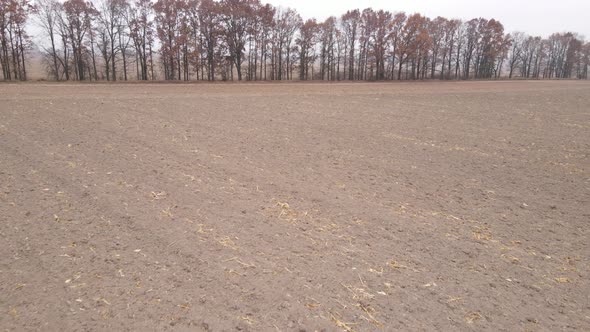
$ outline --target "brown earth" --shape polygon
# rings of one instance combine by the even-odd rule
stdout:
[[[590,82],[509,82],[354,84],[115,85],[35,84],[0,85],[0,326],[1,330],[83,331],[87,330],[294,331],[489,330],[524,331],[590,330],[590,155]]]

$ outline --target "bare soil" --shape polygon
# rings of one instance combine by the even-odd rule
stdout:
[[[79,331],[93,330],[290,331],[491,330],[520,331],[590,330],[590,82],[507,82],[348,84],[235,84],[231,85],[177,84],[1,84],[0,89],[0,326],[2,330]]]

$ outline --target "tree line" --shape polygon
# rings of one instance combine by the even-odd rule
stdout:
[[[28,22],[34,23],[45,42],[38,45],[49,78],[56,80],[259,80],[348,80],[489,79],[522,77],[539,79],[564,78],[588,79],[588,66],[590,62],[590,44],[576,33],[554,33],[547,38],[527,35],[521,32],[505,33],[503,25],[497,20],[480,18],[465,21],[440,17],[431,19],[422,15],[371,9],[351,10],[338,17],[332,16],[321,22],[314,19],[304,20],[294,9],[277,7],[254,0],[92,0],[35,0],[0,0],[0,64],[4,80],[27,80],[27,57],[34,46],[25,28]]]

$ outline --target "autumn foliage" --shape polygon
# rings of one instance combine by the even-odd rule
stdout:
[[[16,79],[17,80],[27,80],[26,61],[26,51],[29,47],[29,39],[25,30],[25,25],[29,14],[32,10],[30,3],[26,0],[0,0],[0,66],[2,69],[3,78],[6,80]]]
[[[556,33],[546,38],[530,36],[520,32],[506,33],[502,24],[498,20],[481,18],[463,21],[438,17],[432,19],[422,15],[371,9],[351,10],[338,17],[333,16],[320,23],[314,19],[305,20],[293,9],[275,7],[255,0],[97,0],[92,2],[83,0],[38,0],[32,5],[25,0],[0,0],[0,65],[5,80],[26,79],[27,53],[33,46],[25,31],[25,23],[33,14],[37,25],[42,28],[46,41],[40,45],[49,77],[58,80],[233,80],[390,80],[531,78],[588,78],[590,44],[574,32]]]

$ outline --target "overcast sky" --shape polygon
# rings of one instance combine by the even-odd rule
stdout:
[[[586,40],[590,39],[590,0],[444,0],[265,0],[261,0],[277,6],[291,7],[296,9],[305,18],[311,18],[324,19],[331,15],[338,16],[350,9],[371,7],[375,9],[382,9],[394,12],[403,11],[410,13],[417,12],[432,18],[439,16],[450,18],[470,19],[478,17],[495,18],[503,23],[507,32],[521,31],[534,35],[539,35],[546,37],[554,32],[574,31],[586,36]]]

